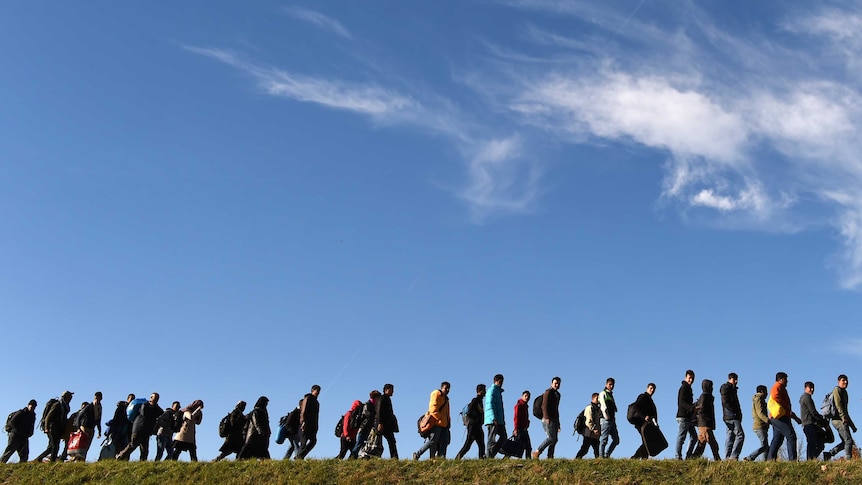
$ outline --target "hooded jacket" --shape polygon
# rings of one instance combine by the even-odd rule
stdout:
[[[484,411],[485,417],[484,424],[488,425],[493,424],[495,420],[498,424],[505,425],[505,420],[502,396],[503,388],[497,384],[494,384],[486,395],[484,401]]]
[[[697,402],[696,407],[697,427],[705,427],[709,429],[714,430],[716,426],[715,421],[714,399],[713,392],[713,381],[706,379],[702,381],[702,393]]]

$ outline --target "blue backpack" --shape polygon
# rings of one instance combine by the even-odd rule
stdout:
[[[835,404],[833,392],[829,392],[828,394],[824,396],[821,407],[821,414],[827,419],[835,419],[839,417],[839,413]]]
[[[148,401],[144,398],[137,398],[129,403],[126,409],[126,413],[127,417],[130,422],[134,422],[135,418],[140,414],[141,407]]]

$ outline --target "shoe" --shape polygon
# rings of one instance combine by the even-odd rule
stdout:
[[[418,461],[419,459],[419,457],[418,453],[414,452],[412,455],[413,461]]]
[[[749,462],[752,461],[750,457],[747,456],[743,458],[744,463],[745,462]]]
[[[531,455],[532,459],[539,459],[540,455],[540,453],[537,449],[536,451],[533,451]]]
[[[832,456],[830,452],[823,452],[823,453],[822,457],[823,461],[830,461]]]

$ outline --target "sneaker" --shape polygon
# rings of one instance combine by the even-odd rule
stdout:
[[[540,453],[537,449],[536,451],[533,451],[531,455],[532,459],[539,459],[540,455]]]
[[[752,461],[750,457],[747,456],[743,458],[743,461],[748,462]]]
[[[413,461],[417,461],[419,460],[419,456],[418,453],[414,452],[412,455],[412,457]]]

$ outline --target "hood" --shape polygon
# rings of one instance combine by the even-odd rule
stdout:
[[[713,381],[712,381],[708,379],[704,379],[702,382],[702,389],[704,393],[711,394],[713,391]]]

